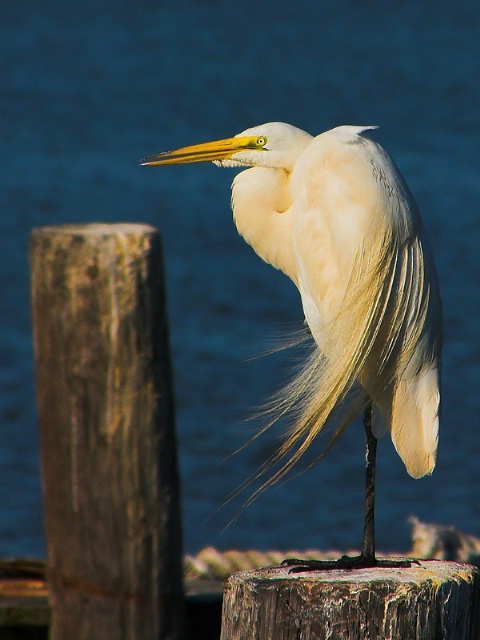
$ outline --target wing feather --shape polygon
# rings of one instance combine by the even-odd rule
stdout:
[[[345,145],[346,132],[342,131],[341,141],[334,137],[334,130],[315,139],[297,164],[292,177],[293,211],[293,241],[298,271],[297,278],[306,317],[318,348],[301,373],[286,389],[280,400],[281,411],[298,406],[299,418],[274,460],[288,459],[267,484],[279,478],[295,464],[328,422],[334,424],[333,444],[369,398],[375,403],[376,435],[386,428],[409,473],[416,478],[431,472],[435,464],[438,435],[438,419],[440,407],[439,378],[441,339],[441,310],[436,277],[416,205],[398,170],[386,152],[377,144],[360,135],[352,135]]]

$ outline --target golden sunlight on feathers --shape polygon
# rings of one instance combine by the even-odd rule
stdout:
[[[299,374],[275,400],[279,416],[293,410],[299,418],[270,464],[283,463],[257,493],[283,476],[295,464],[328,422],[334,429],[329,448],[364,407],[373,403],[372,433],[378,438],[387,430],[410,475],[417,478],[432,472],[436,462],[440,405],[439,387],[442,334],[441,304],[434,264],[416,204],[401,174],[386,151],[365,134],[370,127],[341,126],[314,137],[285,123],[269,123],[247,130],[230,139],[182,149],[145,160],[145,164],[213,160],[221,166],[252,167],[238,174],[232,184],[232,210],[238,231],[262,259],[284,272],[295,284],[300,292],[305,318],[318,347]]]

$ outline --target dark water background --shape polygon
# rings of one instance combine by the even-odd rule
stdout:
[[[222,464],[223,460],[252,434],[252,426],[241,423],[287,375],[292,355],[287,352],[252,360],[270,347],[275,337],[302,320],[301,306],[293,284],[259,260],[236,234],[229,209],[229,186],[234,174],[206,164],[156,169],[138,167],[138,160],[149,153],[233,134],[264,121],[284,120],[316,134],[339,124],[378,124],[378,138],[396,159],[419,203],[437,260],[445,309],[444,402],[439,463],[432,478],[416,481],[409,478],[387,438],[379,444],[377,542],[380,549],[408,550],[410,543],[408,516],[455,525],[480,537],[480,306],[479,302],[480,188],[480,4],[475,1],[309,0],[283,3],[273,0],[107,2],[34,2],[2,0],[0,7],[0,175],[1,249],[0,272],[0,555],[44,555],[28,287],[27,240],[33,226],[70,222],[147,222],[160,228],[164,242],[176,388],[186,547],[191,553],[210,543],[221,548],[357,547],[362,529],[363,433],[356,424],[321,464],[290,483],[267,492],[230,527],[221,532],[242,501],[211,515],[277,443],[271,435]]]

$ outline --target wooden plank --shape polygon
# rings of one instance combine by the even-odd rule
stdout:
[[[223,608],[221,640],[250,640],[254,638],[267,638],[271,640],[310,640],[344,638],[359,640],[392,640],[397,639],[420,640],[477,640],[480,636],[480,571],[472,566],[440,561],[420,561],[409,568],[395,569],[366,569],[347,571],[317,571],[297,574],[289,573],[288,568],[278,567],[241,572],[234,575],[226,582]]]
[[[51,640],[80,639],[177,639],[182,636],[184,603],[182,584],[182,548],[172,386],[160,240],[157,230],[144,225],[94,225],[47,227],[33,230],[30,246],[31,282],[38,407],[40,427],[48,561],[48,581],[52,610]]]

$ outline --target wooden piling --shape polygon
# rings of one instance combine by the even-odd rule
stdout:
[[[410,568],[392,569],[366,569],[347,571],[320,571],[296,574],[289,573],[288,568],[276,567],[234,574],[225,584],[221,640],[251,640],[257,638],[272,640],[317,640],[321,639],[386,640],[478,640],[480,636],[480,571],[473,566],[441,561],[421,561]]]
[[[91,225],[36,228],[32,233],[30,247],[31,281],[38,409],[40,428],[48,566],[48,585],[52,609],[51,640],[121,640],[181,640],[183,623],[182,549],[178,479],[168,335],[165,308],[161,246],[158,232],[148,225]]]

